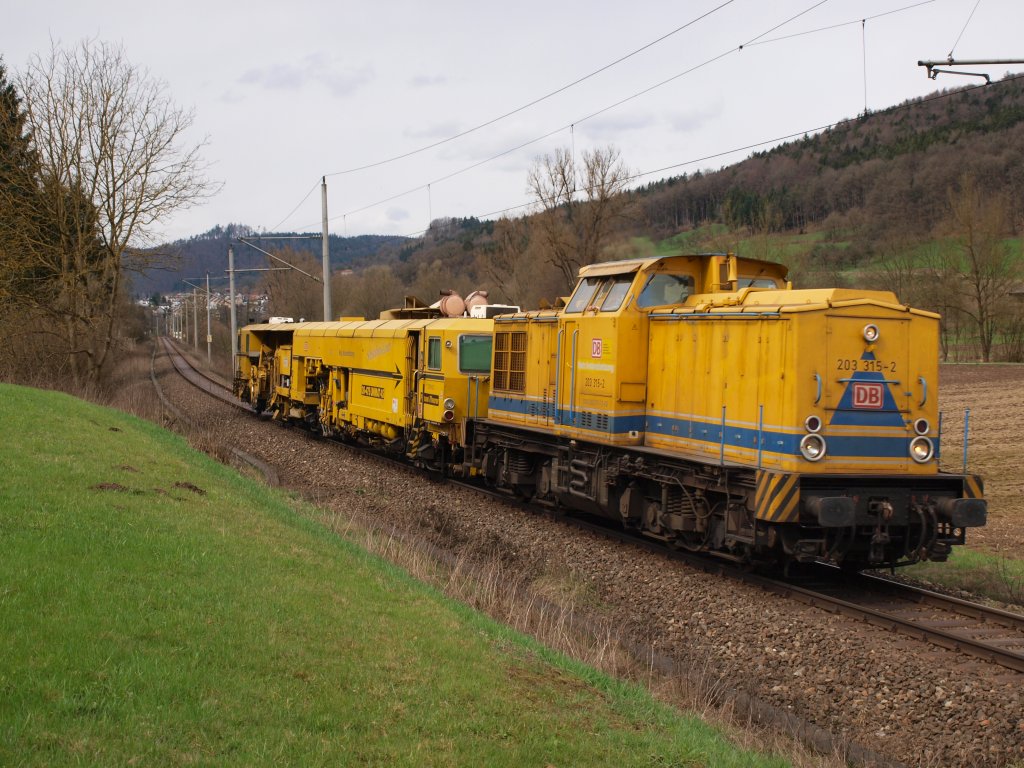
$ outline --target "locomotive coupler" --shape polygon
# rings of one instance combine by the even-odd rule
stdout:
[[[894,510],[891,502],[887,499],[871,499],[868,505],[868,511],[878,519],[887,523],[891,521],[894,514]]]
[[[883,561],[885,554],[885,549],[891,541],[888,531],[888,527],[880,523],[876,526],[870,542],[870,553],[869,557],[872,562],[879,562]]]

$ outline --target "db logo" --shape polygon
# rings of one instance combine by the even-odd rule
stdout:
[[[603,340],[599,338],[593,338],[592,341],[592,358],[601,358],[603,351]]]
[[[876,383],[852,382],[853,407],[857,409],[872,409],[879,410],[883,408],[884,402],[884,385],[881,383]]]

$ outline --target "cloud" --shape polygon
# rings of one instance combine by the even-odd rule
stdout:
[[[398,207],[391,207],[387,209],[386,215],[389,222],[397,223],[406,221],[410,219],[410,214],[407,209]]]
[[[668,116],[669,123],[672,129],[681,133],[693,133],[699,131],[709,124],[720,119],[723,113],[723,103],[719,100],[713,103],[708,103],[698,109],[690,109],[684,112],[674,112]]]
[[[322,52],[307,56],[297,63],[281,63],[247,70],[238,78],[237,83],[244,86],[253,86],[271,90],[298,91],[313,84],[325,87],[336,97],[348,96],[372,80],[374,75],[371,67],[365,65],[356,69],[340,67],[336,59],[326,57]]]
[[[651,129],[657,120],[648,113],[627,112],[620,114],[607,114],[585,122],[576,126],[577,139],[582,138],[591,140],[608,141],[615,142],[622,134],[634,131]]]
[[[446,85],[450,81],[446,76],[442,75],[429,76],[425,75],[419,75],[412,78],[408,81],[409,86],[415,88],[422,88]]]
[[[406,137],[414,139],[433,141],[449,138],[460,133],[460,127],[455,121],[445,121],[419,125],[414,128],[410,127],[403,132]]]

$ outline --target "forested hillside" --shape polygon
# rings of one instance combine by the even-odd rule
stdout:
[[[180,280],[204,276],[208,271],[211,276],[222,277],[227,269],[227,248],[233,244],[240,265],[249,263],[249,257],[259,253],[238,242],[239,237],[251,238],[260,248],[276,253],[284,246],[292,253],[304,254],[317,260],[321,259],[321,239],[276,240],[272,234],[262,236],[250,227],[238,224],[229,224],[225,226],[217,226],[202,234],[169,243],[156,250],[153,261],[160,263],[162,268],[148,270],[135,278],[132,288],[137,295],[146,296],[155,293],[163,294],[186,288]],[[384,247],[401,243],[404,238],[374,235],[343,237],[331,234],[330,239],[332,266],[335,270],[356,269],[373,261]],[[251,285],[259,279],[254,275],[239,274],[240,285]],[[260,256],[258,260],[261,265],[267,258]],[[292,238],[295,233],[281,233]]]
[[[944,314],[946,353],[970,357],[1020,357],[1024,352],[1024,320],[1012,295],[1021,285],[1019,232],[1024,214],[1024,77],[1009,77],[989,85],[945,90],[837,124],[829,130],[758,153],[735,165],[660,180],[615,195],[611,202],[592,195],[569,197],[517,220],[437,219],[423,237],[408,240],[372,237],[332,239],[334,314],[372,316],[412,295],[433,302],[441,290],[490,290],[492,300],[530,307],[556,300],[571,288],[561,247],[602,260],[678,250],[728,250],[787,263],[796,285],[854,285],[894,288],[903,300]],[[264,279],[273,314],[318,316],[320,286],[293,273],[274,273]],[[247,229],[231,225],[176,244],[194,274],[222,269],[227,242]],[[311,271],[318,270],[320,241],[289,241],[284,251]],[[570,155],[540,159],[528,176],[532,184],[540,171],[572,173]],[[580,176],[596,171],[590,166],[574,170]],[[607,172],[618,155],[596,158],[608,161]]]
[[[639,191],[646,220],[661,237],[715,220],[733,228],[778,231],[806,231],[810,229],[847,229],[859,244],[858,255],[870,255],[869,240],[894,234],[927,237],[948,215],[948,192],[966,172],[975,175],[986,193],[1003,194],[1019,204],[1024,198],[1024,78],[1017,77],[980,88],[946,90],[842,123],[830,130],[759,153],[742,162],[719,171],[672,178],[652,183]]]

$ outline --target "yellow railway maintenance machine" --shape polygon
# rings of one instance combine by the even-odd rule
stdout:
[[[830,560],[853,567],[906,564],[921,559],[944,559],[969,526],[984,525],[987,510],[978,477],[940,472],[938,464],[938,316],[902,305],[891,292],[834,289],[792,290],[781,265],[723,255],[694,255],[620,261],[583,267],[578,285],[563,309],[520,313],[495,319],[493,377],[487,420],[475,425],[473,462],[494,485],[545,503],[604,515],[677,546],[744,559]]]
[[[420,465],[441,469],[460,458],[469,420],[485,415],[489,391],[493,320],[467,317],[445,318],[406,318],[377,320],[343,319],[338,322],[282,323],[250,325],[241,330],[235,392],[259,411],[268,410],[277,418],[305,421],[328,435],[343,437],[406,456]]]

